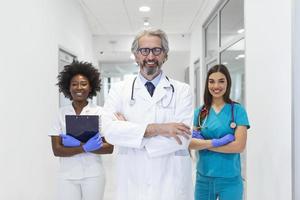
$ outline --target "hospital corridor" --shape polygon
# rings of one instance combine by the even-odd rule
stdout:
[[[211,74],[223,73],[221,81],[230,84],[231,89],[222,98],[229,94],[228,112],[230,124],[225,131],[237,131],[236,127],[247,127],[241,130],[247,133],[245,146],[233,159],[238,159],[238,167],[241,179],[240,189],[242,200],[300,200],[300,16],[300,0],[101,0],[14,0],[0,2],[0,28],[1,106],[0,185],[0,200],[50,200],[63,199],[58,194],[72,191],[70,187],[61,187],[61,180],[73,173],[76,178],[74,159],[79,159],[86,168],[76,167],[90,180],[92,176],[101,174],[101,186],[104,191],[102,200],[120,200],[120,192],[124,200],[179,200],[199,200],[195,188],[198,179],[199,159],[204,163],[201,169],[211,175],[213,170],[205,165],[220,162],[222,171],[215,170],[222,177],[230,174],[226,168],[227,157],[204,157],[211,154],[188,149],[189,143],[184,142],[185,132],[195,139],[206,137],[205,123],[215,125],[208,117],[212,114],[205,106],[209,100],[206,95],[211,94],[210,102],[217,102],[220,91],[209,88],[213,81]],[[76,153],[69,153],[67,157],[74,157],[73,162],[67,161],[64,154],[55,155],[52,131],[61,107],[75,105],[84,94],[72,91],[74,77],[90,81],[91,87],[85,100],[91,110],[81,107],[80,111],[88,113],[101,107],[101,116],[97,125],[101,145],[111,142],[115,145],[112,153],[108,151],[95,157],[95,145],[79,142]],[[189,126],[185,127],[178,121],[180,133],[160,135],[143,123],[155,116],[156,123],[177,122],[172,120],[183,118],[187,108],[198,109],[198,116],[189,116]],[[100,73],[101,83],[92,85],[90,80],[94,75],[80,77],[72,69],[66,70],[65,66],[74,66],[92,64],[91,71]],[[152,112],[150,105],[141,103],[141,99],[158,98],[161,79],[165,85],[161,88],[169,92]],[[142,135],[135,133],[123,136],[122,130],[131,126],[132,119],[146,132]],[[149,188],[141,186],[138,193],[123,192],[139,181],[139,177],[149,177],[144,181]],[[118,186],[119,171],[128,168],[126,177],[134,176],[126,185]],[[143,71],[146,66],[159,66],[159,79],[148,79],[155,71]],[[158,199],[152,192],[157,190],[182,192],[182,196],[158,194]],[[66,87],[71,94],[67,97],[63,90],[66,73],[74,73]],[[163,153],[151,151],[152,145],[159,149],[171,141],[175,142]],[[157,35],[141,34],[143,30],[160,34],[161,46],[155,46]],[[130,156],[119,165],[120,156],[132,153],[138,157],[140,163]],[[186,158],[191,162],[191,173],[181,175],[185,168]],[[164,185],[150,186],[150,179],[157,183],[175,184],[171,190]],[[190,177],[192,184],[186,191],[179,187]],[[229,83],[227,72],[213,71],[217,66],[226,68],[231,78]],[[114,106],[122,111],[119,115],[107,112]],[[224,145],[214,139],[210,137],[214,149]],[[152,156],[162,164],[146,165]],[[195,123],[199,123],[200,136],[194,136]],[[140,82],[145,83],[146,98],[139,87]],[[166,167],[173,162],[180,166],[180,170]],[[164,157],[169,154],[176,155],[180,162]],[[235,200],[220,196],[206,200]],[[162,178],[157,181],[156,176],[167,176],[173,173],[171,180]],[[238,114],[233,109],[241,109],[244,113],[244,119]],[[81,198],[71,198],[89,200],[101,198],[85,198],[82,191]],[[101,90],[93,95],[89,94],[93,88]],[[128,88],[118,89],[121,83],[127,84]],[[54,135],[62,137],[63,128]],[[153,89],[149,88],[147,82],[154,83]],[[237,136],[225,144],[241,138]],[[145,147],[140,150],[140,139]],[[157,144],[154,138],[163,138]],[[131,150],[121,146],[132,145]],[[95,166],[100,163],[101,173]],[[161,169],[165,170],[162,175],[157,172]],[[62,146],[68,147],[62,139]],[[207,119],[201,116],[206,112]],[[66,173],[61,176],[63,167]],[[74,145],[74,139],[69,144]]]

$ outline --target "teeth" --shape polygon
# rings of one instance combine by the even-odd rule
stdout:
[[[82,93],[76,93],[77,96],[82,96]]]
[[[213,90],[213,92],[217,94],[221,92],[220,90]]]

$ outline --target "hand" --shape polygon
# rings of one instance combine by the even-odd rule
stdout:
[[[63,146],[68,147],[76,147],[80,146],[81,142],[75,138],[69,135],[64,134],[60,134],[61,139],[62,137],[62,142]]]
[[[222,137],[223,138],[216,139],[212,139],[212,146],[215,147],[219,147],[227,144],[235,140],[235,139],[234,135],[230,134],[228,134]]]
[[[94,151],[99,149],[103,146],[103,142],[101,137],[98,132],[96,135],[91,138],[83,145],[83,149],[85,152],[89,152]]]
[[[203,141],[204,137],[201,135],[201,131],[199,130],[193,130],[192,133],[192,138],[198,139],[202,139]]]
[[[158,135],[169,137],[174,137],[178,144],[182,144],[182,142],[178,136],[179,134],[187,139],[189,139],[191,134],[190,129],[191,128],[183,123],[164,123],[162,124],[149,124],[146,129],[144,137],[150,137]]]

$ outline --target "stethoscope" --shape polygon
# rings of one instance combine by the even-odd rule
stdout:
[[[170,85],[171,89],[172,87],[172,94],[170,99],[168,103],[166,104],[163,103],[163,99],[161,104],[163,108],[165,108],[169,106],[172,101],[175,90],[173,84],[171,84],[168,77],[166,75],[166,79],[169,81]],[[133,106],[134,105],[136,101],[134,97],[134,90],[135,82],[137,78],[138,77],[135,77],[132,84],[131,95],[130,104],[129,102],[130,106]]]
[[[207,127],[205,125],[209,115],[209,111],[207,111],[205,107],[204,105],[199,113],[198,120],[199,127],[201,131],[203,129]],[[237,125],[236,125],[234,117],[234,102],[231,102],[231,115],[230,128],[235,129]],[[200,116],[202,112],[203,112],[205,111],[207,112],[206,116],[203,121],[202,125],[201,126],[201,121]]]

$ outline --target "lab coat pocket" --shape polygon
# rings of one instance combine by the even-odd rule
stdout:
[[[175,122],[175,107],[173,103],[172,103],[166,107],[164,106],[163,99],[162,100],[156,103],[156,118],[158,123],[173,122]]]

